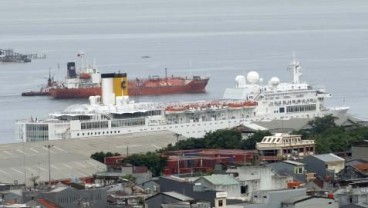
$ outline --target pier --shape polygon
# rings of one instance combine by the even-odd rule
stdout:
[[[46,58],[46,54],[24,54],[16,52],[15,53],[13,49],[0,49],[0,62],[4,62],[19,63],[26,63],[31,62],[32,59],[44,59]]]

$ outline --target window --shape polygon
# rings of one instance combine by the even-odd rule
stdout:
[[[219,200],[218,202],[218,206],[221,207],[223,206],[223,200]]]
[[[279,108],[279,112],[282,113],[286,112],[285,111],[285,109],[286,108],[283,107]]]
[[[243,194],[247,193],[248,186],[241,186],[241,194]]]
[[[302,167],[295,167],[294,169],[294,173],[297,174],[303,174],[304,170],[304,168]]]

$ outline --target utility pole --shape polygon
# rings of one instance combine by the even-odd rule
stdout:
[[[179,137],[182,135],[178,133],[173,134],[175,135],[177,139],[177,143],[179,141]]]
[[[50,149],[55,146],[53,145],[47,144],[49,145],[44,145],[44,147],[48,149],[48,170],[49,174],[48,172],[49,176],[49,186],[51,186],[51,165],[50,158],[51,160],[50,153]]]
[[[180,163],[179,150],[177,150],[177,170],[178,168],[177,173],[179,177],[180,171]],[[178,133],[173,134],[175,135],[177,139],[177,144],[179,140],[179,137],[182,135]]]

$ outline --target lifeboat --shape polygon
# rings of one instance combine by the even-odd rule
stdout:
[[[245,102],[244,103],[244,108],[255,108],[257,106],[257,102],[253,101],[247,101]]]
[[[253,108],[257,106],[257,102],[253,101],[246,101],[244,102],[230,103],[228,104],[228,108],[231,109],[236,110],[246,108]]]
[[[80,79],[90,79],[91,78],[91,74],[89,73],[80,73],[79,76]]]
[[[227,105],[229,109],[236,110],[242,109],[244,107],[244,103],[230,103]]]
[[[165,109],[165,113],[168,114],[178,114],[183,113],[188,109],[184,106],[169,106]]]

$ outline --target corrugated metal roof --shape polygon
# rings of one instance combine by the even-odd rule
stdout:
[[[215,185],[237,185],[240,183],[237,181],[232,177],[228,175],[220,175],[212,174],[214,175],[204,176],[200,177],[203,178],[210,182],[211,183]]]
[[[89,177],[98,172],[106,170],[106,165],[89,158],[91,154],[102,151],[107,152],[126,154],[128,146],[129,154],[144,152],[149,151],[154,151],[176,141],[176,138],[172,132],[166,131],[160,132],[142,133],[114,136],[92,138],[76,139],[36,142],[5,144],[0,144],[0,182],[5,183],[13,183],[16,181],[22,185],[26,179],[27,185],[31,184],[30,177],[39,177],[38,181],[48,181],[49,172],[48,159],[48,150],[44,145],[53,145],[50,151],[51,180],[72,179],[76,178]]]
[[[313,198],[313,196],[304,195],[306,196],[301,196],[293,197],[289,199],[282,201],[283,204],[295,204],[301,201],[307,200],[311,198]]]
[[[284,160],[286,161],[282,161],[282,162],[294,165],[301,166],[305,165],[305,164],[300,162],[288,160]]]
[[[312,155],[315,157],[325,162],[343,161],[346,161],[343,158],[339,157],[336,155],[332,153],[328,153],[330,154],[326,154]]]
[[[49,192],[60,192],[65,190],[69,188],[70,187],[58,187],[54,189]]]
[[[265,131],[268,130],[268,129],[262,126],[258,125],[254,123],[249,123],[251,124],[244,124],[245,127],[255,130]]]
[[[183,195],[179,193],[172,191],[170,192],[162,192],[162,194],[164,194],[180,200],[183,201],[193,201],[194,199],[185,195]]]

